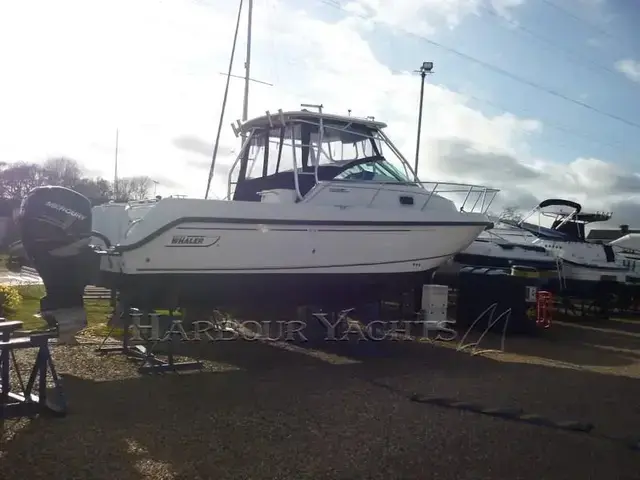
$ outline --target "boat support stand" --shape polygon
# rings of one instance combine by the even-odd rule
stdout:
[[[169,328],[166,321],[168,317],[152,313],[144,314],[137,309],[126,306],[118,313],[117,308],[114,315],[120,319],[121,323],[112,320],[111,328],[95,352],[102,353],[119,352],[132,359],[142,361],[138,369],[139,373],[157,373],[199,370],[203,369],[203,363],[196,361],[175,362],[175,350],[176,342],[175,335],[170,335],[169,341],[162,341],[158,338],[153,338],[153,332],[143,338],[141,334],[142,330],[153,330],[152,322],[163,331],[162,339],[166,339]],[[123,328],[122,345],[106,346],[106,342],[118,326]],[[167,356],[167,360],[159,359],[154,351],[159,344],[168,346],[163,354]],[[143,344],[134,344],[131,334],[131,329],[136,329],[140,334],[139,338]],[[149,320],[146,325],[141,325],[140,320],[143,316]],[[165,325],[161,325],[161,319],[165,321]],[[169,316],[170,324],[174,317]]]
[[[62,387],[62,383],[57,374],[49,348],[49,339],[56,335],[51,332],[19,332],[24,323],[17,321],[6,321],[0,317],[0,419],[7,419],[25,417],[40,414],[48,414],[56,416],[64,416],[67,412],[67,404]],[[31,348],[38,349],[26,386],[23,381],[22,375],[15,357],[15,350]],[[11,391],[11,376],[12,370],[21,387],[21,394]],[[53,383],[53,392],[55,396],[48,395],[47,383]]]

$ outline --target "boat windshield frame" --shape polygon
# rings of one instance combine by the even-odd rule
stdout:
[[[228,178],[227,199],[233,198],[236,186],[245,181],[285,172],[292,172],[294,188],[299,201],[304,196],[300,190],[300,176],[312,174],[316,183],[323,180],[340,181],[369,181],[373,183],[420,184],[409,163],[382,130],[384,124],[368,119],[330,115],[301,111],[264,117],[249,122],[255,124],[241,132],[234,128],[235,132],[246,135],[240,152],[229,172]],[[340,169],[359,168],[363,177],[372,173],[372,178],[340,178],[343,173]],[[381,150],[384,144],[400,164],[401,168],[396,167]],[[280,169],[280,163],[286,150],[288,150],[292,165]],[[355,148],[355,158],[344,160],[344,151],[347,146]],[[340,155],[336,155],[331,144],[336,144],[341,150]],[[374,171],[366,173],[365,165],[371,166]],[[263,169],[258,172],[253,172],[260,163]],[[383,180],[373,178],[379,176],[377,170],[382,174]],[[330,175],[329,171],[336,171],[336,176]],[[270,159],[270,151],[276,158]],[[275,164],[275,170],[269,167]],[[233,181],[234,174],[238,179]]]
[[[594,222],[607,221],[612,217],[612,212],[604,212],[586,213],[582,211],[582,206],[575,202],[562,199],[549,199],[543,201],[520,219],[516,226],[539,236],[550,239],[569,241],[578,241],[582,242],[586,241],[586,237],[583,225]],[[541,216],[554,219],[552,228],[541,226]],[[552,210],[554,211],[544,210],[548,207],[558,207],[563,206],[569,207],[572,211]],[[537,225],[529,223],[526,221],[537,213],[538,219]],[[571,233],[565,227],[566,224],[568,227],[575,226],[575,232]]]

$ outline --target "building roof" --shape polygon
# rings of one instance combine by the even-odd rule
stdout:
[[[587,241],[602,241],[609,242],[617,239],[629,233],[640,233],[640,229],[629,229],[627,233],[623,232],[618,228],[614,229],[591,229],[586,238]]]

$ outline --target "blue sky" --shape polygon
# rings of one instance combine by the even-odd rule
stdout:
[[[634,27],[640,20],[634,0],[254,0],[252,77],[274,85],[251,84],[249,117],[271,110],[299,108],[301,103],[324,103],[328,112],[373,115],[389,124],[388,133],[409,160],[414,158],[419,78],[410,72],[427,60],[435,62],[435,73],[427,79],[419,174],[426,181],[462,181],[500,187],[502,205],[526,208],[545,197],[558,196],[588,203],[587,208],[616,210],[616,221],[635,223],[640,211],[640,178],[635,157],[640,150],[639,129],[525,84],[532,83],[587,104],[601,111],[640,125],[640,55],[640,41]],[[0,46],[0,64],[5,72],[0,90],[0,161],[41,161],[54,155],[77,159],[89,174],[111,178],[116,127],[120,131],[119,168],[121,175],[148,175],[160,182],[157,193],[202,196],[218,124],[225,81],[238,4],[237,0],[110,0],[25,0],[0,4]],[[216,196],[226,195],[227,176],[238,142],[228,125],[241,116],[242,80],[232,80],[221,138],[222,147],[213,187]],[[233,74],[242,75],[246,32],[244,17]],[[637,75],[635,83],[618,70],[624,59],[629,76]],[[547,2],[565,8],[581,19],[576,20]],[[488,69],[469,57],[494,66]],[[466,57],[449,52],[447,48],[462,52]]]
[[[380,25],[366,37],[381,62],[396,70],[409,70],[420,64],[417,59],[434,60],[438,84],[478,97],[472,101],[475,107],[492,115],[505,111],[542,120],[546,127],[540,137],[532,141],[534,153],[557,162],[570,162],[578,156],[592,156],[620,164],[631,169],[638,166],[637,153],[640,152],[640,82],[633,82],[614,68],[617,60],[636,57],[634,54],[640,52],[640,36],[633,29],[640,22],[640,6],[632,0],[603,0],[590,6],[579,0],[549,0],[569,14],[542,1],[529,1],[512,10],[513,19],[500,18],[491,7],[483,5],[478,11],[479,15],[468,15],[456,29],[443,29],[430,36],[394,30]],[[518,77],[639,125],[637,128],[548,93],[424,41],[418,35],[502,69]],[[325,3],[318,8],[328,19],[344,13]]]

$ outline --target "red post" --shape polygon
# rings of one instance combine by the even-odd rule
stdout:
[[[537,312],[536,325],[542,328],[548,329],[551,325],[551,311],[553,303],[552,302],[552,296],[551,292],[543,291],[538,291],[536,300]]]

